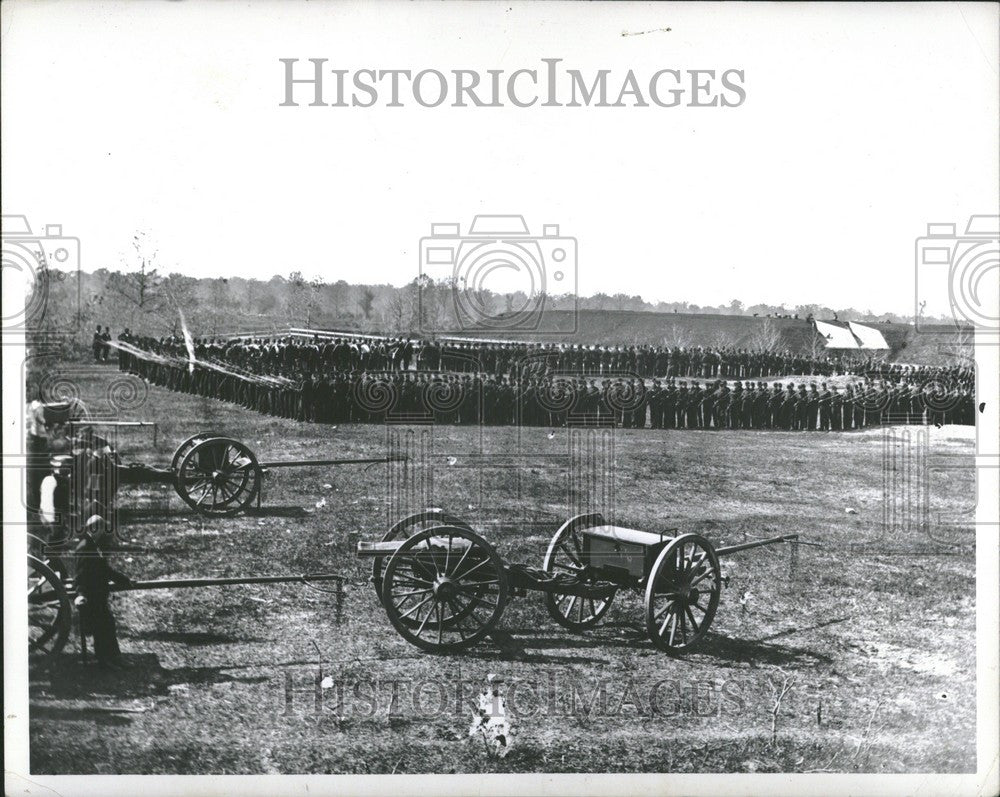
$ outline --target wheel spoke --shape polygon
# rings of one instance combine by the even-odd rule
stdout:
[[[560,547],[573,564],[582,569],[582,557],[573,551],[563,542]]]
[[[457,573],[460,569],[466,558],[472,550],[473,546],[469,544],[465,549],[460,558],[453,571],[453,573]]]
[[[422,634],[427,622],[438,604],[438,603],[435,599],[435,602],[428,610],[427,614],[420,623],[418,630],[415,632],[418,637]]]
[[[409,609],[408,611],[400,615],[401,618],[406,618],[408,617],[429,601],[433,599],[433,595],[430,596]],[[399,604],[394,607],[398,610],[397,611],[401,608]]]
[[[416,576],[411,576],[397,575],[394,580],[404,585],[409,586],[426,585],[430,586],[433,582],[427,580],[421,579]]]
[[[447,597],[446,599],[452,610],[452,616],[456,618],[461,617],[461,610],[458,609],[453,598]],[[465,641],[466,637],[461,624],[461,620],[456,620],[453,626],[458,633],[463,641]]]
[[[687,617],[691,623],[692,634],[697,634],[699,626],[689,606],[685,607],[685,613]]]
[[[693,587],[705,580],[707,578],[712,577],[714,583],[714,576],[715,574],[713,569],[709,569],[709,570],[696,578],[697,579],[692,580],[691,586]]]
[[[411,590],[403,592],[395,592],[393,597],[405,597],[412,596],[418,594],[425,594],[433,590],[429,588],[424,589],[419,589]]]
[[[451,577],[458,580],[465,578],[471,573],[483,566],[490,563],[490,558],[486,558],[481,561],[460,574],[455,574]]]

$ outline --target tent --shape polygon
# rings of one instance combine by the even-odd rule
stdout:
[[[859,342],[848,328],[834,323],[815,320],[814,325],[817,333],[825,339],[825,348],[830,349],[845,349],[856,350],[860,348]]]
[[[853,335],[859,342],[859,348],[865,349],[886,350],[891,349],[880,330],[854,322],[848,322],[848,327]]]

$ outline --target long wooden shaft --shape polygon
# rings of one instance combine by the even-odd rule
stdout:
[[[144,581],[134,581],[127,585],[110,585],[110,592],[122,592],[174,588],[190,588],[214,586],[264,584],[268,584],[321,581],[345,580],[344,576],[332,574],[301,574],[301,575],[212,578],[175,579]]]
[[[383,458],[341,459],[317,460],[290,460],[267,462],[261,462],[260,467],[267,469],[286,467],[299,467],[320,466],[354,464],[363,464],[384,463],[400,461],[405,461],[406,457],[388,457]]]
[[[725,547],[716,548],[716,556],[722,556],[741,551],[769,545],[798,540],[799,534],[788,534],[782,536],[749,542]]]

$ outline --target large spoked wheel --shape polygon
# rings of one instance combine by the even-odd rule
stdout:
[[[580,536],[580,530],[597,525],[603,525],[605,521],[600,513],[575,516],[560,527],[549,544],[543,563],[543,569],[550,574],[568,573],[572,574],[584,572],[585,567]],[[603,617],[611,606],[614,593],[604,598],[594,598],[554,593],[544,593],[544,602],[551,617],[562,626],[573,631],[581,631],[595,626]]]
[[[247,446],[235,439],[221,437],[208,439],[197,443],[185,454],[175,474],[175,488],[181,498],[194,510],[205,515],[224,516],[234,515],[250,506],[259,493],[263,474],[257,459]]]
[[[425,528],[442,525],[453,526],[473,531],[471,527],[463,521],[439,509],[429,509],[411,515],[396,522],[382,538],[382,542],[387,542],[403,538]],[[386,557],[378,557],[373,560],[372,569],[372,582],[381,603],[382,600],[382,578]]]
[[[29,656],[40,659],[54,657],[65,646],[72,625],[72,608],[68,593],[61,579],[45,561],[29,554],[27,558],[28,570],[27,594],[28,600]]]
[[[688,651],[702,641],[712,622],[718,606],[721,590],[721,576],[718,558],[712,545],[706,538],[696,534],[683,534],[667,545],[656,559],[646,586],[646,625],[648,634],[655,645],[667,653],[678,654]]]
[[[198,443],[206,439],[224,437],[221,433],[213,431],[201,431],[183,441],[176,449],[171,459],[171,470],[176,471],[185,455]]]
[[[498,623],[506,604],[508,593],[508,581],[502,561],[494,548],[476,533],[458,526],[437,526],[419,532],[407,539],[388,561],[383,580],[383,604],[390,621],[404,639],[425,651],[441,653],[465,649],[481,641]]]

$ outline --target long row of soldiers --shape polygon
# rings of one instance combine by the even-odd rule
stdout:
[[[933,381],[920,385],[867,379],[843,388],[825,383],[787,384],[748,380],[646,380],[636,377],[605,377],[587,374],[508,377],[482,374],[385,371],[380,373],[297,373],[293,378],[237,372],[218,363],[198,361],[193,368],[187,359],[145,353],[131,346],[123,346],[119,358],[121,368],[168,389],[231,402],[262,413],[319,423],[434,421],[440,424],[522,425],[555,427],[571,424],[615,425],[624,428],[682,429],[771,429],[835,431],[857,429],[884,423],[974,424],[974,399],[968,388]]]
[[[193,339],[192,346],[195,357],[249,373],[279,375],[293,373],[345,373],[394,371],[447,372],[494,375],[500,377],[546,376],[562,373],[583,373],[601,376],[627,374],[646,379],[688,378],[740,380],[795,375],[826,376],[846,374],[893,382],[920,384],[934,380],[974,389],[974,372],[971,366],[921,366],[891,363],[870,358],[843,359],[837,354],[824,357],[733,348],[638,346],[586,346],[575,344],[466,342],[388,338],[303,338],[289,335],[269,338]],[[126,329],[118,340],[161,355],[187,357],[187,346],[181,337],[153,338],[136,336]]]

